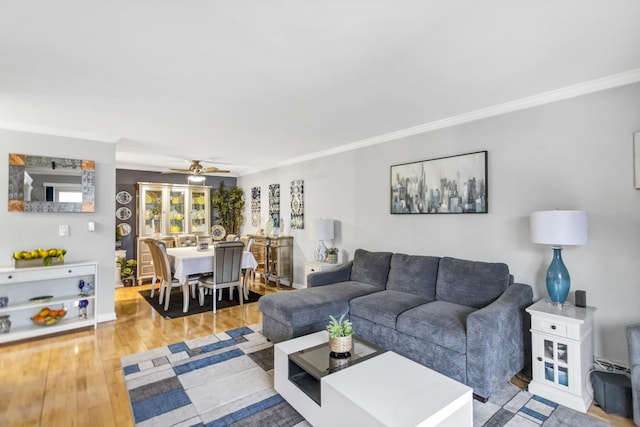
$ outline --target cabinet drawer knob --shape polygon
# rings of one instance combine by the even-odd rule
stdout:
[[[554,330],[556,330],[556,325],[551,325],[551,329]]]
[[[14,276],[10,275],[9,274],[8,279],[12,279],[13,277]]]
[[[68,269],[68,273],[72,273],[74,271],[70,269],[69,271]]]
[[[537,357],[537,360],[541,362],[543,360],[542,357]]]

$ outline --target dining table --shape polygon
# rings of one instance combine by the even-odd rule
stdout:
[[[213,272],[214,264],[214,256],[215,252],[213,246],[206,249],[199,250],[196,245],[187,247],[167,248],[166,251],[174,271],[174,277],[178,280],[181,285],[183,296],[183,312],[188,312],[189,306],[189,276]],[[243,285],[245,298],[248,298],[248,283],[247,279],[250,271],[256,268],[258,264],[253,254],[248,251],[243,251],[241,267],[245,272],[243,279]]]

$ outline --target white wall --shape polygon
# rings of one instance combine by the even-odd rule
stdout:
[[[99,262],[98,281],[98,304],[97,311],[100,321],[115,319],[114,300],[115,164],[115,144],[98,142],[4,130],[0,130],[0,176],[3,184],[0,188],[0,200],[4,201],[4,207],[0,209],[0,222],[2,229],[0,251],[0,267],[13,266],[12,253],[19,250],[29,250],[41,247],[53,247],[67,249],[65,263],[93,260]],[[18,153],[45,156],[92,160],[96,161],[96,197],[94,213],[41,213],[9,212],[7,207],[8,195],[8,153]],[[58,237],[58,226],[63,224],[70,226],[70,237]],[[96,232],[88,232],[87,227],[88,221],[95,221]]]
[[[517,281],[532,285],[536,299],[546,296],[545,275],[552,253],[549,247],[532,244],[529,239],[528,216],[533,211],[559,208],[585,210],[589,212],[590,240],[588,246],[564,248],[563,256],[572,278],[572,289],[586,289],[588,304],[596,307],[595,354],[623,364],[627,361],[625,325],[640,321],[640,221],[640,191],[633,188],[633,133],[640,130],[640,83],[542,106],[327,157],[242,177],[237,181],[247,196],[244,233],[257,231],[251,226],[250,203],[251,187],[260,186],[262,190],[262,216],[266,217],[268,206],[268,184],[281,184],[281,213],[286,229],[290,228],[290,181],[303,178],[305,186],[305,230],[294,230],[294,281],[301,284],[304,261],[312,259],[316,242],[308,238],[308,226],[314,218],[333,218],[339,222],[335,244],[349,260],[356,248],[506,262]],[[460,215],[390,215],[389,210],[391,165],[471,152],[488,149],[489,213]]]

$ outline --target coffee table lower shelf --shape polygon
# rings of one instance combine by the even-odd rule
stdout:
[[[390,351],[375,355],[349,367],[318,378],[309,374],[301,367],[291,361],[289,355],[328,342],[328,335],[325,330],[274,345],[275,364],[274,381],[275,390],[314,426],[337,425],[398,426],[453,426],[457,427],[472,426],[472,389],[430,369]]]

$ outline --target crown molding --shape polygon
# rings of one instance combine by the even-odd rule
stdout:
[[[613,88],[640,82],[640,68],[629,71],[539,94],[485,108],[439,120],[350,143],[333,148],[289,159],[278,163],[277,167],[284,166],[354,150],[370,146],[458,125],[552,103]]]
[[[48,135],[57,136],[108,143],[117,143],[122,137],[103,134],[74,130],[48,127],[30,124],[20,123],[0,120],[0,129]]]

